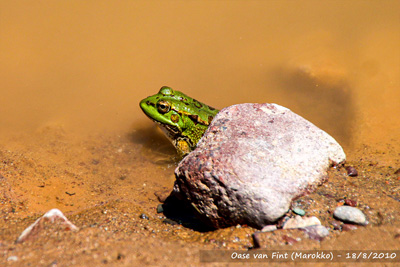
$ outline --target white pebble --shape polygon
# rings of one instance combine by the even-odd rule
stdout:
[[[362,225],[368,224],[367,223],[366,217],[362,211],[354,207],[348,206],[341,206],[337,208],[336,208],[333,215],[335,218],[341,221],[351,223]]]
[[[16,256],[11,256],[7,258],[7,261],[12,262],[14,262],[18,260],[18,257]]]

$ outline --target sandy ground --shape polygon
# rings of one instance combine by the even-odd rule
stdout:
[[[3,139],[0,146],[1,165],[0,255],[1,264],[17,266],[62,266],[66,265],[87,266],[97,266],[104,264],[132,266],[137,264],[158,265],[203,265],[199,260],[199,249],[246,249],[254,245],[251,235],[257,230],[246,226],[234,227],[212,231],[201,230],[198,223],[189,224],[177,217],[157,213],[158,198],[173,186],[173,171],[177,161],[172,147],[154,127],[133,130],[120,135],[112,134],[100,134],[82,137],[66,131],[61,126],[49,125],[39,129],[33,134],[22,134]],[[293,232],[273,232],[263,244],[269,249],[299,250],[304,249],[332,250],[383,249],[398,249],[400,245],[400,175],[398,170],[400,166],[399,153],[390,147],[383,152],[365,146],[348,152],[348,166],[354,166],[359,172],[358,177],[349,177],[344,168],[330,170],[330,179],[315,192],[296,200],[309,216],[316,215],[332,232],[322,243],[300,236],[301,241],[291,244],[289,237],[298,238],[300,234]],[[79,232],[63,231],[53,225],[48,225],[47,230],[30,240],[16,244],[16,240],[23,230],[51,208],[58,208],[79,228]],[[352,231],[332,230],[332,210],[345,199],[357,200],[357,206],[368,216],[369,224]],[[142,219],[144,213],[149,219]],[[15,255],[18,261],[11,261]]]

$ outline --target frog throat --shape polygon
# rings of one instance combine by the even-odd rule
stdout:
[[[195,145],[192,141],[191,139],[186,136],[182,135],[182,133],[179,129],[178,127],[167,124],[164,124],[159,122],[155,120],[153,120],[160,128],[172,143],[178,150],[178,151],[182,151],[183,143],[186,143],[189,148],[183,150],[188,152],[193,149],[194,149]]]

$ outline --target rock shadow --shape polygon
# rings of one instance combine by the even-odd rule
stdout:
[[[195,231],[202,232],[208,232],[216,229],[206,224],[198,218],[195,211],[193,207],[190,206],[185,202],[179,199],[175,193],[171,193],[162,205],[163,209],[163,213],[167,218],[163,221],[166,223],[175,224],[179,224],[187,228],[189,228]]]
[[[306,69],[299,68],[297,69],[279,67],[272,71],[271,75],[284,98],[284,103],[292,110],[305,118],[334,137],[340,143],[347,145],[351,145],[353,137],[352,130],[356,123],[356,109],[354,101],[353,91],[348,80],[344,77],[333,73],[326,73],[316,74]]]

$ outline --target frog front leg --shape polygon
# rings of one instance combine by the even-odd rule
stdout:
[[[185,137],[180,137],[175,140],[174,145],[175,146],[180,157],[184,157],[188,154],[193,150],[192,146],[191,146],[189,138]]]

